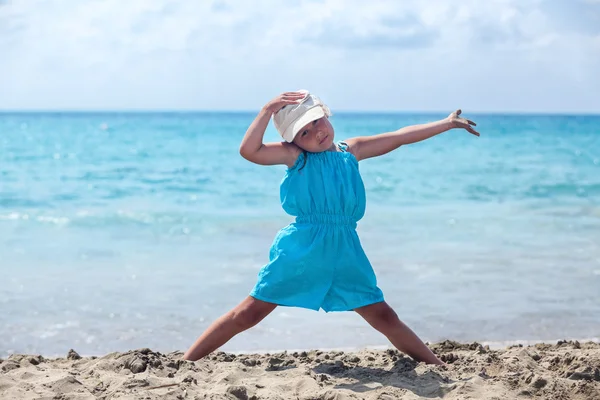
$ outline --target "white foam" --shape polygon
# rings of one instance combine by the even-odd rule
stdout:
[[[8,214],[0,215],[0,220],[17,220],[21,218],[21,215],[18,213],[16,212],[12,212]]]
[[[39,216],[35,219],[40,222],[45,222],[54,224],[59,225],[64,225],[70,222],[69,218],[63,217],[59,217],[43,216]]]

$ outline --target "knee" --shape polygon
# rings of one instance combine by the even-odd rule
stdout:
[[[372,317],[372,324],[374,328],[382,332],[395,327],[398,325],[399,320],[398,316],[394,310],[391,307],[387,306],[381,308],[376,311]]]

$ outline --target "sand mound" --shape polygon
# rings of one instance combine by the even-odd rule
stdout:
[[[396,399],[514,399],[519,398],[600,400],[600,343],[562,342],[525,347],[515,346],[502,350],[492,350],[477,343],[467,344],[445,341],[431,347],[448,365],[443,367],[418,364],[395,350],[379,351],[366,350],[354,353],[313,351],[288,353],[245,355],[217,353],[195,363],[182,361],[180,353],[163,354],[146,349],[110,354],[103,357],[81,357],[72,350],[66,358],[46,359],[40,356],[14,355],[0,362],[0,398],[5,399],[197,399],[284,400],[291,399],[314,400],[369,399],[389,400]]]

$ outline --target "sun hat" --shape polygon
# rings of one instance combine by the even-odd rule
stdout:
[[[310,93],[306,90],[297,90],[305,95],[304,99],[298,104],[294,104],[285,106],[274,115],[273,119],[275,127],[284,140],[288,142],[292,142],[299,131],[306,125],[311,122],[326,116],[328,117],[332,115],[330,109],[316,96]]]

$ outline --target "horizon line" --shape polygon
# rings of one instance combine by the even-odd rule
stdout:
[[[201,114],[256,114],[258,110],[233,110],[217,109],[213,110],[203,109],[0,109],[0,115],[5,114],[48,114],[59,113],[82,114],[114,114],[118,113],[127,114],[150,114],[154,113],[173,114],[190,114],[194,113]],[[477,115],[528,115],[551,116],[600,116],[600,111],[496,111],[483,111],[467,111],[466,114]],[[347,109],[343,110],[334,111],[332,115],[339,114],[361,114],[384,115],[422,115],[445,114],[449,111],[430,110],[428,111],[418,110],[403,110],[399,111],[389,110],[357,110]]]

